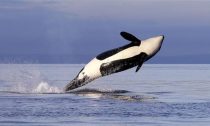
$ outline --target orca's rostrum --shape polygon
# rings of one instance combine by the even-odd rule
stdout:
[[[100,77],[108,75],[126,70],[134,67],[137,66],[136,71],[137,72],[141,67],[144,62],[148,60],[152,57],[160,50],[162,43],[164,39],[164,36],[162,35],[150,38],[142,41],[137,38],[131,34],[126,32],[120,32],[121,36],[125,39],[129,41],[130,41],[130,43],[121,47],[110,50],[102,53],[97,56],[93,59],[87,64],[82,69],[74,79],[65,87],[65,91],[68,91],[82,86]]]

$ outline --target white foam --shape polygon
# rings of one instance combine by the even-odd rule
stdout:
[[[104,95],[102,94],[96,94],[92,93],[94,94],[89,93],[87,94],[79,94],[79,96],[84,96],[90,98],[98,99],[102,97]]]
[[[39,83],[39,84],[33,91],[33,93],[62,93],[63,91],[63,90],[55,86],[51,86],[46,82],[43,82]]]

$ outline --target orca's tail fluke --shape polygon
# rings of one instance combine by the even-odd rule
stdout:
[[[65,93],[66,92],[70,90],[72,90],[78,87],[77,84],[78,86],[77,82],[78,83],[76,80],[72,80],[71,82],[67,84],[64,88]]]
[[[84,78],[80,79],[74,78],[76,79],[74,79],[69,83],[65,86],[64,91],[66,92],[80,87],[90,82],[90,81],[89,77],[85,76]]]

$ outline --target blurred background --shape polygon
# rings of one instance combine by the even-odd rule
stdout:
[[[101,52],[127,44],[128,42],[122,38],[119,33],[122,31],[130,32],[142,40],[158,35],[165,35],[165,39],[161,51],[152,59],[147,63],[176,63],[180,64],[191,63],[210,63],[210,1],[206,0],[196,1],[198,0],[172,0],[170,1],[164,0],[84,0],[6,0],[0,0],[0,63],[38,63],[61,64],[66,63],[70,64],[79,63],[86,63]]]

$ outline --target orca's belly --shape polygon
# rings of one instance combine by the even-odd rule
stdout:
[[[105,63],[103,63],[100,67],[100,71],[102,75],[103,76],[104,76],[114,73],[120,72],[131,68],[138,65],[139,57],[139,55],[129,58],[125,59],[121,59]]]

